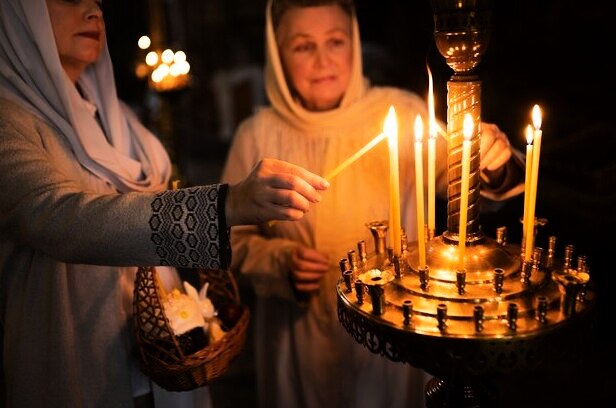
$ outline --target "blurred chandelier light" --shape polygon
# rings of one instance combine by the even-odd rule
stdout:
[[[147,78],[149,87],[159,92],[163,92],[184,89],[189,83],[190,79],[189,75],[190,65],[187,60],[186,53],[181,50],[175,51],[169,48],[162,50],[158,49],[154,50],[150,50],[151,42],[150,38],[144,35],[138,41],[139,48],[145,52],[145,56],[142,61],[138,62],[135,72],[138,78],[143,79]]]

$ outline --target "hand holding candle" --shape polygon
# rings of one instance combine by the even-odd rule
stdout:
[[[538,105],[534,105],[532,112],[532,117],[534,130],[533,139],[534,137],[533,146],[532,169],[528,213],[528,221],[526,233],[526,244],[524,252],[526,262],[530,262],[534,248],[535,217],[536,199],[538,179],[540,151],[542,135],[541,126],[542,122],[541,111]]]
[[[386,134],[388,139],[390,162],[390,206],[389,235],[394,256],[401,256],[401,229],[400,205],[399,182],[398,147],[398,133],[395,109],[391,106],[384,125],[384,134]]]
[[[424,188],[423,179],[423,141],[423,124],[421,116],[417,114],[415,121],[414,129],[415,133],[415,147],[414,145],[415,158],[416,192],[417,225],[419,268],[422,268],[426,266],[426,254],[424,230],[425,226],[424,215],[424,197],[423,192]]]
[[[464,269],[464,264],[466,241],[467,220],[468,206],[468,201],[470,170],[471,141],[474,131],[474,125],[473,120],[470,114],[466,113],[464,118],[463,127],[463,133],[464,139],[462,143],[462,164],[461,181],[460,204],[459,231],[459,241],[458,245],[459,263],[459,269]]]

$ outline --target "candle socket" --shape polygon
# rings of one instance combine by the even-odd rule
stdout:
[[[554,267],[554,259],[556,246],[557,238],[556,236],[550,236],[548,240],[548,249],[546,261],[546,267],[549,271],[550,270]]]
[[[409,326],[411,321],[413,310],[413,305],[411,300],[404,300],[402,305],[403,319],[403,323],[405,326]]]
[[[428,228],[427,230],[427,234],[426,236],[428,241],[431,241],[435,236],[435,229],[433,228]]]
[[[375,249],[375,254],[384,254],[386,250],[386,239],[388,227],[387,223],[383,221],[373,221],[365,225],[369,228],[369,229],[373,237]]]
[[[346,293],[350,293],[352,292],[353,272],[352,270],[348,270],[343,273],[343,277],[345,284]]]
[[[466,280],[466,270],[462,269],[460,269],[456,271],[456,285],[458,290],[458,294],[462,296],[465,292]]]
[[[510,303],[508,304],[507,313],[507,318],[508,326],[510,330],[515,331],[517,330],[518,306],[518,305],[514,303]]]
[[[366,243],[364,240],[360,240],[357,245],[358,247],[359,257],[362,264],[365,264],[367,261],[367,248]]]
[[[497,294],[501,294],[502,292],[504,280],[505,273],[504,269],[500,268],[495,268],[494,271],[494,290]]]
[[[502,227],[498,227],[496,230],[496,240],[499,245],[504,246],[506,245],[507,237],[507,227],[503,226]]]
[[[380,285],[368,285],[368,292],[370,296],[372,305],[372,313],[377,315],[381,315],[384,313],[385,299],[384,288]]]
[[[359,304],[363,304],[364,290],[364,284],[360,281],[362,280],[356,280],[354,284],[356,297],[358,305]]]
[[[547,297],[545,296],[538,296],[537,299],[537,320],[542,324],[543,324],[547,323],[548,301]]]
[[[437,324],[440,331],[445,331],[447,326],[447,305],[443,303],[437,305]]]
[[[396,278],[400,278],[401,276],[401,272],[400,259],[398,256],[394,255],[393,254],[393,259],[394,275]]]
[[[359,268],[359,261],[357,253],[355,250],[349,250],[347,253],[348,260],[352,270],[355,272],[357,272]]]
[[[574,250],[574,245],[570,244],[569,244],[565,246],[564,250],[563,267],[563,271],[566,272],[571,268]]]
[[[475,305],[473,309],[473,314],[475,329],[476,332],[482,332],[483,330],[484,316],[484,310],[482,306],[478,305]]]
[[[342,274],[346,271],[351,269],[351,266],[349,261],[348,258],[342,258],[339,262],[339,267],[340,271]]]
[[[532,271],[532,264],[528,262],[524,261],[522,261],[521,269],[520,278],[521,283],[525,286],[530,285],[530,279]]]
[[[419,278],[420,282],[420,288],[425,291],[428,289],[429,283],[429,268],[428,266],[418,267]]]
[[[556,280],[559,285],[561,313],[566,317],[570,317],[575,313],[577,297],[581,287],[584,282],[580,277],[571,273],[567,273],[565,274],[559,274]]]
[[[408,237],[404,229],[402,229],[401,238],[401,250],[402,254],[407,254],[408,252]]]

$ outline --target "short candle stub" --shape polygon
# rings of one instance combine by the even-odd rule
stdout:
[[[508,306],[507,310],[507,314],[508,326],[510,330],[514,331],[518,330],[517,329],[518,305],[514,303],[509,303]]]
[[[475,331],[478,332],[482,332],[483,330],[484,314],[484,310],[482,306],[478,305],[476,305],[473,310],[473,314],[475,327]]]
[[[502,293],[504,280],[505,273],[504,269],[500,268],[495,268],[494,271],[494,289],[497,294],[501,294]]]
[[[404,300],[403,303],[402,307],[403,315],[403,323],[405,326],[409,326],[412,317],[413,305],[411,300]]]

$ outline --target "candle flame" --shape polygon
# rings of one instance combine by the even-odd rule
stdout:
[[[463,135],[466,141],[467,140],[471,140],[474,130],[474,123],[472,117],[470,113],[466,113],[464,117],[463,126]]]
[[[533,143],[534,134],[533,127],[529,124],[528,124],[525,130],[525,134],[527,143],[529,145]]]
[[[398,134],[397,125],[396,113],[393,106],[390,106],[390,108],[384,124],[384,132],[387,136],[390,144],[394,141],[391,139],[396,139],[397,143],[397,132]]]
[[[417,114],[414,125],[415,139],[416,142],[421,142],[423,138],[423,121],[421,115]]]
[[[533,125],[536,130],[540,130],[542,123],[542,113],[540,107],[536,103],[533,107],[532,112],[532,117]]]
[[[433,85],[433,78],[429,66],[427,66],[429,81],[428,105],[429,115],[429,138],[436,138],[437,130],[435,115],[435,107]]]

